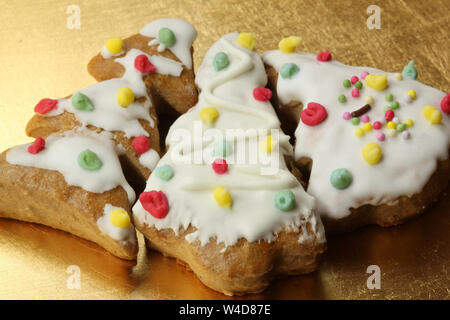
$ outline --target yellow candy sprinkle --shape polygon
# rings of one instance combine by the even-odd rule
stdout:
[[[363,126],[364,131],[368,132],[372,130],[372,126],[371,123],[365,123]]]
[[[108,39],[106,42],[106,48],[110,53],[115,54],[120,53],[123,49],[123,40],[120,38],[115,37]]]
[[[129,215],[128,214],[125,210],[121,209],[117,209],[112,212],[111,213],[109,218],[111,223],[116,227],[125,229],[130,227],[131,224]]]
[[[404,123],[409,127],[412,127],[414,125],[414,121],[412,119],[408,118],[409,119],[406,119]]]
[[[300,43],[302,39],[300,38],[302,37],[295,36],[291,36],[289,37],[283,38],[279,43],[278,45],[280,50],[284,53],[289,53],[293,52]]]
[[[254,48],[255,39],[253,35],[254,34],[244,32],[239,34],[237,41],[238,44],[250,50],[253,50]]]
[[[395,122],[391,121],[390,120],[387,124],[387,129],[395,129],[397,124]]]
[[[207,108],[203,108],[200,112],[200,117],[204,123],[208,125],[212,125],[217,119],[219,115],[217,108],[213,107],[205,107]]]
[[[431,115],[436,109],[436,108],[430,105],[428,105],[423,108],[423,115],[429,120],[431,116]]]
[[[437,124],[441,123],[442,119],[442,114],[436,107],[429,105],[428,105],[423,108],[423,113],[425,117],[429,122],[431,124]]]
[[[394,76],[395,79],[398,80],[402,80],[403,78],[402,74],[400,73],[395,73]]]
[[[378,144],[374,143],[369,143],[364,146],[362,150],[362,154],[363,158],[368,164],[373,165],[377,164],[381,160],[382,156],[382,150],[380,146]]]
[[[117,101],[120,106],[124,107],[128,107],[129,104],[133,103],[135,98],[134,95],[133,91],[129,88],[127,87],[122,87],[118,90],[117,95]]]
[[[271,153],[274,148],[275,148],[276,144],[276,142],[274,138],[270,136],[267,137],[267,138],[260,143],[259,147],[262,152]]]
[[[365,80],[367,85],[371,88],[379,91],[384,90],[387,86],[388,82],[386,74],[380,75],[374,75],[370,74],[366,76]]]
[[[372,105],[374,102],[374,98],[371,96],[365,96],[365,103],[368,104]]]
[[[434,110],[429,119],[429,122],[432,124],[440,124],[442,120],[442,113],[437,109],[435,110]]]
[[[362,128],[359,128],[355,129],[355,135],[358,137],[363,137],[365,134],[364,130]]]
[[[416,98],[416,94],[415,90],[412,89],[408,91],[408,95],[414,100]]]
[[[230,209],[232,204],[232,198],[229,192],[225,187],[221,186],[217,187],[216,187],[214,191],[214,198],[220,207],[221,206]]]

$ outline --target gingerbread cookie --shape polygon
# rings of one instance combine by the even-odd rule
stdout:
[[[290,130],[298,123],[295,133],[295,158],[308,179],[308,193],[317,199],[318,208],[327,230],[341,232],[369,224],[388,226],[396,225],[423,211],[425,207],[435,200],[447,185],[450,177],[449,144],[450,140],[449,95],[416,81],[417,72],[412,61],[399,73],[391,73],[372,68],[348,66],[333,60],[328,50],[316,55],[305,53],[295,53],[287,38],[280,45],[281,50],[268,51],[262,55],[272,87],[276,92],[277,108],[282,117],[289,118],[289,126],[285,129]]]
[[[89,70],[95,78],[103,81],[80,90],[70,97],[58,100],[43,99],[35,107],[36,114],[27,125],[26,131],[29,136],[35,137],[40,136],[45,138],[51,133],[69,130],[75,127],[86,126],[93,130],[104,130],[113,133],[113,139],[125,149],[124,157],[121,158],[123,165],[136,190],[142,190],[146,180],[159,159],[161,151],[156,107],[170,105],[178,112],[184,112],[197,101],[197,96],[192,67],[192,43],[196,36],[196,30],[188,23],[179,19],[162,19],[150,23],[139,34],[124,40],[117,38],[109,39],[101,53],[90,62]],[[163,31],[157,41],[162,42],[158,46],[153,44],[152,35],[164,30],[173,36],[170,43]],[[162,100],[167,101],[167,104],[162,104]]]
[[[267,81],[263,63],[254,48],[254,37],[249,33],[232,33],[223,37],[211,47],[197,73],[196,82],[201,91],[198,104],[179,118],[171,127],[167,139],[168,151],[162,158],[148,180],[146,188],[133,208],[133,219],[138,230],[143,233],[149,246],[188,265],[204,284],[227,295],[238,295],[263,291],[272,279],[288,275],[312,272],[317,266],[317,259],[326,247],[322,223],[315,211],[315,200],[306,193],[298,181],[288,168],[288,160],[294,155],[288,137],[281,132],[280,123],[269,101],[271,92],[264,87]]]
[[[14,147],[2,153],[0,159],[0,217],[41,224],[70,233],[96,243],[118,257],[131,260],[136,259],[138,248],[135,229],[130,219],[130,209],[135,199],[135,194],[124,177],[115,144],[111,139],[111,134],[104,132],[100,134],[86,129],[51,135],[45,140],[40,137],[33,143]]]

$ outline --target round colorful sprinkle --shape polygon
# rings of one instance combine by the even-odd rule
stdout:
[[[89,97],[79,91],[72,96],[72,104],[75,109],[83,111],[90,111],[94,110],[94,107]]]
[[[359,125],[360,121],[361,120],[357,117],[353,117],[351,120],[352,124],[355,125]]]
[[[379,141],[384,141],[385,139],[385,134],[381,132],[379,132],[378,134],[377,132],[376,139]]]
[[[39,136],[40,137],[37,137],[35,141],[28,147],[27,151],[31,154],[36,154],[42,151],[45,147],[45,140]]]
[[[35,106],[34,110],[35,112],[43,115],[55,109],[57,109],[57,106],[58,100],[57,100],[45,98],[41,100],[40,100],[38,104]]]
[[[143,208],[148,212],[154,217],[158,219],[161,219],[167,216],[169,209],[168,199],[167,198],[163,191],[154,191],[144,192],[138,197]]]
[[[225,187],[221,186],[215,188],[213,196],[219,206],[229,209],[231,209],[232,203],[232,198],[229,192]]]
[[[212,166],[213,171],[217,174],[223,174],[227,173],[228,169],[228,165],[225,159],[218,158],[213,161]]]
[[[353,117],[351,117],[351,113],[349,112],[344,112],[342,117],[343,117],[344,120],[349,120]]]
[[[301,37],[295,36],[292,36],[284,38],[278,44],[280,50],[284,53],[290,53],[294,51],[296,47],[300,44],[301,40],[302,40]]]
[[[123,49],[123,41],[122,39],[117,37],[114,37],[107,40],[105,46],[108,51],[113,54],[117,54],[121,52]]]
[[[253,35],[254,34],[244,32],[239,34],[237,41],[238,44],[248,49],[248,50],[252,50],[254,49],[255,39]]]
[[[332,58],[331,53],[327,50],[321,52],[317,55],[316,59],[319,61],[326,62],[326,61],[330,61]]]
[[[155,170],[155,175],[160,179],[165,181],[169,181],[173,176],[173,170],[171,166],[167,164],[166,165],[162,165],[157,167]]]
[[[362,154],[363,158],[368,164],[373,165],[377,164],[381,160],[382,156],[382,151],[381,147],[377,144],[372,142],[365,145],[362,150]]]
[[[151,74],[156,72],[156,67],[151,63],[146,55],[142,54],[136,57],[134,63],[135,69],[141,72],[142,73],[149,73]]]
[[[301,115],[301,119],[303,123],[309,126],[314,126],[319,124],[327,118],[328,114],[326,110],[322,105],[318,103],[311,102],[307,104],[307,108],[302,110]]]
[[[346,78],[343,82],[343,86],[346,88],[350,88],[351,86],[351,81],[347,79]]]
[[[283,79],[290,79],[298,73],[300,69],[299,68],[296,64],[292,63],[287,63],[283,65],[280,70],[280,74]]]
[[[96,171],[100,169],[101,168],[103,164],[99,157],[98,158],[97,154],[88,149],[85,150],[78,155],[77,161],[80,167],[88,171]]]
[[[218,112],[217,108],[213,107],[206,107],[200,110],[200,117],[204,124],[210,125],[214,124],[219,116],[219,112]]]
[[[134,102],[135,98],[133,91],[130,88],[126,87],[121,87],[117,92],[117,101],[120,106],[125,108],[129,106],[130,104]]]
[[[213,63],[214,68],[217,72],[225,68],[229,65],[229,59],[227,54],[223,52],[220,52],[216,54],[214,58]]]
[[[110,213],[109,219],[112,225],[119,228],[126,229],[130,227],[131,223],[130,217],[126,211],[122,209],[117,209]]]
[[[270,89],[263,87],[258,87],[253,90],[253,97],[258,101],[269,101],[272,96],[272,92]]]
[[[280,210],[285,212],[290,211],[295,208],[296,202],[296,201],[294,193],[290,190],[282,190],[275,194],[274,199],[274,204],[276,208]]]
[[[138,154],[142,154],[146,152],[150,149],[150,143],[149,139],[145,136],[141,136],[134,138],[132,142],[132,146],[134,149]]]
[[[330,181],[333,187],[340,190],[348,188],[350,184],[351,184],[353,179],[352,175],[349,170],[348,170],[344,168],[338,168],[333,171],[330,176]]]
[[[166,46],[166,47],[170,47],[174,45],[176,41],[176,39],[175,35],[171,29],[167,28],[161,28],[159,31],[158,36],[159,42]]]
[[[340,94],[338,97],[338,101],[342,103],[346,102],[346,96],[344,94]]]

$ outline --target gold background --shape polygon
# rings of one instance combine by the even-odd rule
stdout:
[[[414,59],[419,73],[419,80],[446,92],[450,92],[450,0],[422,1],[325,1],[242,1],[171,1],[157,0],[115,1],[48,0],[34,1],[18,0],[12,1],[0,0],[0,22],[0,150],[29,141],[24,132],[24,126],[33,113],[33,107],[43,97],[59,98],[95,82],[85,70],[88,60],[102,49],[105,40],[112,36],[128,36],[138,32],[146,23],[161,17],[179,17],[190,21],[198,30],[194,59],[197,67],[211,44],[223,34],[234,31],[247,31],[255,33],[257,48],[260,52],[275,48],[282,36],[299,35],[304,39],[298,50],[318,52],[328,48],[334,58],[348,64],[369,66],[399,72],[410,59]],[[166,259],[154,252],[146,253],[142,247],[137,264],[116,259],[90,243],[48,228],[12,221],[0,220],[0,298],[93,299],[107,298],[124,299],[221,299],[225,297],[203,286],[196,277],[170,259]],[[423,216],[396,228],[369,227],[350,234],[329,238],[329,247],[318,272],[302,277],[292,277],[276,282],[262,294],[245,298],[318,298],[337,299],[358,298],[369,299],[390,298],[450,299],[450,197],[446,195]],[[373,263],[381,267],[381,290],[366,289],[366,268]],[[370,30],[366,27],[367,7],[376,3],[381,9],[381,30]],[[81,7],[81,28],[72,30],[66,28],[67,7],[73,4]],[[66,289],[68,275],[65,271],[70,264],[81,267],[81,290]]]

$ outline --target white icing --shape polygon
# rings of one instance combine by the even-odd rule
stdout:
[[[160,159],[160,157],[158,153],[155,150],[151,149],[149,150],[141,155],[140,154],[139,160],[140,164],[145,167],[153,171],[157,164]]]
[[[106,204],[104,208],[104,214],[97,220],[97,224],[99,228],[102,232],[106,234],[113,239],[121,242],[122,246],[128,242],[135,244],[137,240],[136,238],[135,229],[132,223],[128,228],[120,228],[113,225],[110,220],[110,216],[112,212],[118,209],[124,210],[123,208],[117,207],[110,204]]]
[[[197,32],[191,24],[183,20],[176,18],[167,18],[153,21],[144,27],[140,32],[141,35],[148,37],[155,38],[149,42],[149,46],[159,44],[158,51],[161,52],[167,48],[158,42],[158,33],[161,28],[169,28],[174,34],[176,38],[176,42],[169,49],[188,69],[192,69],[191,46],[197,35]]]
[[[199,240],[203,245],[215,237],[217,242],[226,246],[235,244],[240,237],[252,242],[261,240],[274,241],[278,233],[284,228],[296,230],[309,220],[320,242],[325,240],[320,218],[315,218],[315,199],[307,194],[285,165],[284,156],[294,154],[287,138],[279,129],[279,122],[270,103],[257,101],[253,97],[253,88],[266,85],[267,79],[262,62],[257,53],[246,49],[236,44],[238,33],[233,33],[225,36],[213,45],[206,55],[197,75],[196,82],[202,90],[197,105],[179,118],[171,127],[166,141],[170,148],[158,164],[160,166],[167,164],[173,168],[174,176],[168,181],[160,180],[153,171],[147,183],[146,191],[161,190],[167,195],[170,209],[168,215],[163,219],[156,219],[147,212],[138,200],[133,209],[134,218],[145,224],[161,229],[171,228],[177,234],[180,228],[187,228],[190,224],[198,230],[185,236],[188,242]],[[214,145],[214,140],[195,141],[199,127],[205,131],[208,127],[200,123],[200,109],[211,105],[218,109],[219,116],[213,127],[216,132],[224,133],[229,129],[242,129],[241,133],[229,139],[234,145],[234,150],[238,150],[247,143],[258,147],[258,143],[272,129],[271,133],[281,146],[272,151],[270,158],[273,162],[239,163],[233,158],[234,152],[226,158],[229,165],[227,174],[218,175],[211,169],[211,152]],[[289,189],[295,194],[297,205],[292,211],[283,212],[274,207],[274,197],[277,192],[284,189]],[[213,197],[213,191],[216,186],[225,186],[229,191],[233,199],[233,205],[231,210],[218,206]],[[219,52],[226,52],[230,59],[230,64],[226,69],[216,72],[212,66],[213,58]],[[275,165],[275,172],[270,175],[261,174],[263,169],[267,169],[271,165]],[[187,159],[199,159],[199,164],[187,163]],[[262,152],[256,152],[260,157]]]
[[[80,187],[87,191],[95,193],[102,193],[120,186],[127,192],[128,198],[131,204],[135,199],[135,194],[133,190],[127,182],[123,174],[119,159],[116,152],[114,143],[111,139],[111,135],[105,132],[98,134],[86,129],[78,131],[69,131],[61,134],[50,135],[46,141],[45,149],[37,154],[30,154],[27,150],[30,144],[17,146],[9,150],[6,155],[7,162],[16,165],[27,166],[56,171],[60,172],[68,185]],[[79,154],[88,149],[97,154],[103,164],[99,170],[95,171],[88,171],[82,168],[78,165],[77,158]]]
[[[101,56],[106,59],[108,59],[112,57],[116,57],[122,55],[125,51],[125,49],[123,49],[119,52],[114,54],[115,53],[112,53],[104,46],[101,51]]]
[[[286,104],[293,100],[301,101],[305,107],[310,102],[320,103],[327,109],[328,115],[327,119],[319,125],[310,127],[300,122],[296,132],[295,158],[307,157],[314,160],[307,192],[316,197],[320,214],[334,218],[343,218],[350,213],[349,208],[356,208],[368,203],[372,205],[389,204],[398,197],[404,195],[410,196],[421,191],[435,170],[437,159],[447,159],[450,134],[450,117],[444,114],[441,125],[430,125],[423,115],[422,110],[425,105],[432,105],[438,107],[445,93],[410,79],[396,80],[394,73],[388,73],[372,68],[347,66],[336,61],[318,62],[315,55],[304,53],[285,54],[278,50],[263,53],[263,60],[278,71],[284,63],[296,63],[301,71],[291,79],[283,79],[279,74],[277,86],[277,91],[281,103]],[[391,93],[400,104],[400,108],[393,111],[401,122],[410,117],[414,122],[414,126],[408,129],[410,135],[409,139],[405,139],[394,130],[387,130],[385,125],[379,130],[368,131],[363,138],[356,137],[354,132],[357,127],[342,119],[342,113],[355,111],[365,104],[364,97],[368,95],[373,97],[372,109],[367,113],[372,121],[384,119],[384,106],[391,104],[385,100],[386,93]],[[367,71],[371,74],[388,74],[388,88],[382,91],[373,90],[362,80],[364,86],[358,99],[351,97],[350,90],[343,87],[343,80],[355,75],[359,77],[362,71]],[[330,173],[337,168],[347,168],[353,174],[353,182],[347,189],[341,190],[335,189],[330,182]],[[368,142],[374,142],[380,145],[383,151],[382,161],[372,167],[364,161],[361,155],[361,150]],[[417,92],[417,98],[404,103],[404,98],[410,88]],[[386,140],[380,143],[375,137],[378,132],[386,133]],[[339,94],[347,94],[347,103],[340,103],[337,98]]]

